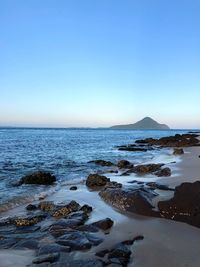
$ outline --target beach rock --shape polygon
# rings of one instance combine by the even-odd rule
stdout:
[[[42,210],[42,211],[49,212],[47,211],[52,211],[56,206],[53,201],[43,201],[39,203],[38,208]]]
[[[19,183],[20,184],[30,184],[47,185],[51,185],[56,182],[56,177],[47,172],[43,172],[39,171],[40,172],[36,172],[30,175],[29,175],[22,177]]]
[[[137,236],[132,239],[123,241],[122,243],[121,241],[122,244],[130,246],[131,244],[132,246],[134,242],[139,241],[144,239],[144,236],[140,235]]]
[[[71,201],[69,204],[57,206],[56,207],[52,214],[53,217],[59,218],[64,217],[73,212],[75,212],[79,210],[81,208],[79,204],[75,201]]]
[[[26,248],[36,250],[38,247],[38,243],[40,243],[36,240],[32,239],[25,240],[27,239],[23,240],[21,240],[15,244],[12,248],[14,249],[16,248],[21,249]]]
[[[17,243],[18,240],[15,238],[9,237],[9,238],[1,236],[0,237],[0,249],[8,249],[10,248]]]
[[[121,160],[117,163],[117,167],[121,169],[128,168],[132,168],[133,166],[133,164],[126,160]]]
[[[174,189],[169,187],[165,185],[159,184],[155,182],[149,182],[145,184],[148,186],[153,190],[157,189],[162,190],[170,191],[174,191]]]
[[[70,187],[70,190],[74,191],[78,189],[77,186],[74,186]]]
[[[58,260],[60,255],[57,251],[56,253],[46,254],[48,255],[43,255],[39,256],[34,259],[33,259],[32,263],[37,264],[44,263],[42,262],[47,262],[52,263]]]
[[[156,172],[155,173],[156,176],[160,177],[164,177],[171,176],[171,169],[167,167],[165,168],[164,168]]]
[[[92,212],[93,208],[90,206],[86,204],[84,205],[80,208],[80,211],[84,211],[85,213],[90,214]]]
[[[93,189],[105,186],[107,182],[110,182],[110,179],[104,176],[97,174],[90,174],[87,179],[86,182],[86,186],[92,189]]]
[[[26,206],[26,210],[30,211],[38,209],[37,208],[37,206],[32,204],[30,204]]]
[[[108,254],[108,259],[109,259],[111,263],[118,263],[123,265],[121,266],[126,266],[128,263],[130,259],[131,253],[130,249],[127,246],[127,245],[120,243],[121,244],[117,244]]]
[[[118,150],[123,151],[138,152],[147,152],[148,149],[146,148],[136,147],[133,145],[128,145],[126,146],[120,146],[118,149]]]
[[[185,222],[194,226],[199,227],[200,227],[200,181],[196,181],[198,182],[190,183],[182,183],[179,187],[178,185],[175,189],[174,197],[171,199],[166,201],[162,201],[158,202],[158,208],[162,217],[173,220]]]
[[[174,148],[174,150],[173,154],[176,155],[180,155],[184,154],[184,150],[181,148]]]
[[[107,167],[112,166],[114,165],[112,162],[103,160],[96,160],[88,162],[90,163],[94,163],[101,166],[109,166]]]
[[[78,231],[88,232],[95,233],[99,231],[99,227],[98,229],[96,226],[89,224],[88,225],[86,224],[84,225],[82,225],[76,228]]]
[[[103,261],[95,259],[91,260],[73,260],[69,262],[65,261],[63,262],[55,263],[51,264],[51,267],[104,267],[105,265],[105,263]]]
[[[43,220],[43,219],[47,217],[46,216],[41,214],[41,215],[32,216],[22,217],[14,217],[9,219],[9,223],[12,224],[16,225],[17,226],[30,226],[38,223]]]
[[[127,174],[135,173],[139,175],[152,174],[153,174],[163,169],[160,168],[165,164],[141,164],[143,165],[139,165],[135,166],[124,173],[123,172],[123,176],[124,174],[129,175]]]
[[[89,249],[93,246],[99,245],[103,240],[100,238],[96,237],[89,233],[81,232],[77,231],[69,232],[60,237],[56,242],[57,243],[60,245],[62,245],[70,247],[71,250],[84,250]]]
[[[109,250],[108,249],[104,249],[106,250],[102,250],[97,252],[96,253],[95,255],[102,258],[107,254],[109,253]]]
[[[121,211],[125,211],[139,214],[149,216],[158,216],[157,212],[152,210],[154,208],[151,203],[152,198],[158,195],[151,190],[147,188],[140,187],[135,186],[134,188],[126,189],[110,189],[102,190],[99,194],[102,198],[105,201],[114,207],[120,210]]]
[[[92,225],[100,229],[105,231],[111,228],[112,227],[114,222],[109,218],[105,218],[107,219],[100,220],[96,222],[92,223]]]
[[[62,252],[65,253],[67,253],[71,251],[71,250],[69,246],[62,246],[58,244],[54,243],[50,244],[47,244],[40,247],[38,253],[36,254],[41,255],[49,254]]]
[[[71,219],[72,221],[72,219],[80,221],[80,224],[84,224],[84,223],[89,217],[88,213],[84,211],[80,210],[76,212],[74,212],[72,213],[67,216],[67,219]]]
[[[122,184],[114,181],[109,181],[111,182],[107,182],[104,188],[121,188],[122,186]]]

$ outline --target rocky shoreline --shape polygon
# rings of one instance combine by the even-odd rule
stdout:
[[[142,241],[145,236],[141,235],[120,241],[111,246],[98,250],[98,246],[103,243],[105,238],[109,239],[109,234],[115,226],[116,222],[107,217],[90,223],[90,219],[93,215],[95,204],[91,207],[86,203],[80,205],[75,198],[70,201],[60,203],[56,203],[52,201],[41,201],[37,203],[30,203],[24,212],[23,216],[17,216],[4,218],[0,222],[0,249],[16,249],[20,250],[29,249],[33,250],[35,254],[35,258],[26,266],[84,266],[88,267],[93,266],[107,266],[114,267],[127,266],[132,263],[132,252],[135,245],[138,241]],[[188,183],[183,183],[179,186],[173,188],[161,183],[153,182],[139,182],[136,180],[129,181],[128,186],[114,180],[114,175],[112,180],[102,173],[95,173],[88,176],[86,180],[86,188],[92,192],[97,192],[102,199],[104,201],[120,211],[128,214],[132,213],[157,218],[164,218],[177,221],[185,222],[196,227],[200,227],[200,182]],[[135,175],[139,177],[151,175],[154,177],[170,177],[172,173],[171,169],[162,163],[142,164],[135,164],[126,160],[122,160],[116,163],[102,160],[96,160],[91,163],[106,167],[105,173],[112,173],[118,177]],[[152,149],[161,149],[164,147],[174,148],[171,154],[178,155],[184,154],[184,147],[196,147],[200,146],[198,135],[192,133],[157,139],[151,139],[139,140],[132,144],[120,147],[129,151],[137,151]],[[23,184],[38,184],[51,185],[56,181],[56,177],[44,172],[37,172],[24,177],[15,185],[20,186]],[[174,196],[169,200],[154,201],[159,195],[159,190],[168,192],[174,192]],[[89,256],[82,260],[74,258],[73,253],[79,251]],[[69,189],[74,192],[79,190],[78,186],[74,186]],[[91,256],[91,251],[93,247],[97,247],[97,251]]]

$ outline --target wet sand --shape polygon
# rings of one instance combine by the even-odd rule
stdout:
[[[81,204],[90,204],[94,209],[88,223],[108,217],[114,220],[114,225],[108,235],[101,234],[104,238],[104,242],[98,246],[93,248],[88,252],[74,252],[72,256],[77,259],[92,258],[95,252],[104,249],[109,248],[121,241],[140,235],[144,235],[144,240],[134,243],[132,250],[133,257],[129,266],[146,267],[200,267],[199,249],[200,239],[200,229],[187,224],[164,219],[152,218],[136,215],[131,215],[123,214],[103,202],[97,192],[88,191],[84,185],[79,185],[77,191],[70,191],[67,185],[44,200],[52,200],[56,202],[65,202],[69,200],[75,200]],[[165,178],[155,178],[155,176],[136,177],[135,175],[127,176],[108,175],[112,180],[116,180],[125,184],[132,180],[156,181],[173,187],[183,182],[200,180],[200,157],[200,147],[184,149],[186,153],[180,157],[176,157],[177,163],[171,163],[167,164],[172,170],[172,176]],[[21,267],[31,262],[33,256],[33,252],[29,250],[24,251],[0,250],[0,262],[2,267]],[[160,199],[168,199],[173,193],[159,190],[158,192],[162,193]],[[171,161],[172,150],[169,150],[169,157]],[[13,258],[16,257],[15,263],[13,266]],[[21,262],[17,261],[21,256]],[[21,207],[18,212],[23,208]]]

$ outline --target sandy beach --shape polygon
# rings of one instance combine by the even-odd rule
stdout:
[[[78,186],[78,191],[73,191],[69,190],[71,185],[67,185],[57,192],[45,199],[46,201],[63,202],[74,200],[81,204],[87,204],[93,206],[93,211],[87,223],[88,224],[107,217],[111,218],[115,222],[108,234],[99,233],[99,237],[103,237],[104,241],[98,246],[94,247],[86,252],[71,252],[68,259],[82,259],[95,258],[95,253],[104,249],[109,249],[119,242],[141,235],[145,238],[141,241],[135,242],[131,248],[132,252],[131,260],[128,266],[147,267],[184,267],[188,266],[195,267],[200,267],[199,247],[200,235],[200,229],[187,224],[165,219],[142,216],[134,214],[124,214],[113,208],[104,202],[99,195],[97,191],[89,191],[84,184]],[[171,156],[173,150],[169,148],[169,163],[167,164],[172,170],[172,177],[156,178],[152,176],[138,177],[133,174],[129,176],[121,176],[114,174],[107,174],[111,179],[126,185],[131,181],[136,179],[142,181],[154,181],[174,187],[186,181],[193,182],[199,179],[199,161],[200,147],[184,148],[185,154],[180,156]],[[2,267],[10,267],[14,265],[20,267],[28,265],[34,256],[34,251],[27,249],[23,250],[0,250],[0,261]],[[173,196],[173,192],[158,190],[159,196],[156,201],[169,198]],[[23,214],[24,207],[20,207],[3,215],[9,216],[14,213]],[[178,163],[173,163],[175,158]]]

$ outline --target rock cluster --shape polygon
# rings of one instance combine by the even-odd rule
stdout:
[[[163,164],[141,164],[143,165],[138,165],[134,166],[124,173],[121,175],[127,175],[133,173],[135,173],[139,175],[152,174],[153,174],[159,177],[166,176],[171,176],[171,171],[169,167],[161,168],[165,165]]]
[[[139,144],[144,144],[153,146],[166,147],[187,147],[196,146],[200,146],[200,142],[198,138],[196,138],[200,135],[194,134],[176,134],[175,136],[163,137],[159,139],[148,138],[146,139],[138,140],[134,143]]]

